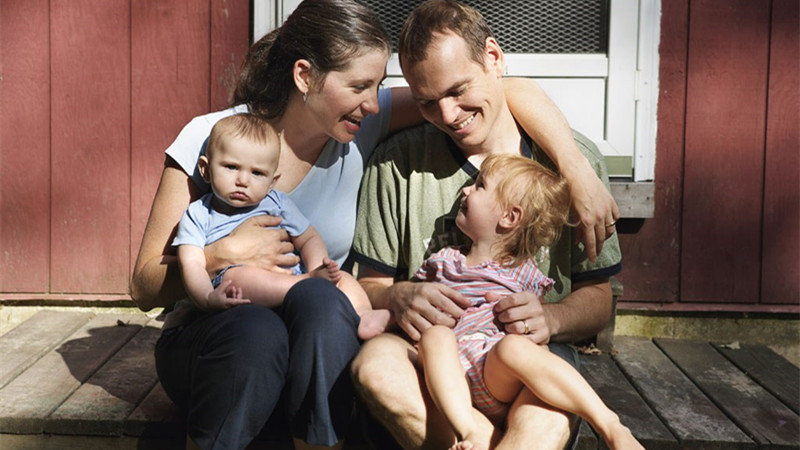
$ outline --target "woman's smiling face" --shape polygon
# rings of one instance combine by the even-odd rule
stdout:
[[[379,110],[377,93],[381,82],[385,77],[388,53],[381,49],[374,49],[353,58],[345,70],[330,72],[308,92],[306,107],[311,109],[312,115],[317,125],[329,136],[339,142],[350,142],[360,128],[362,120],[369,114],[377,114]]]

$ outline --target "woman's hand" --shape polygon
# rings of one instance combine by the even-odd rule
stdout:
[[[525,291],[505,296],[494,292],[487,293],[486,297],[489,302],[497,301],[494,310],[496,318],[503,324],[506,332],[512,334],[523,334],[537,344],[543,345],[549,342],[551,333],[542,307],[541,298],[532,292]]]
[[[584,167],[568,175],[564,174],[569,183],[573,207],[578,217],[579,222],[578,233],[578,239],[583,241],[590,261],[594,262],[602,249],[604,241],[616,231],[615,224],[620,215],[616,202],[603,183],[587,163]]]
[[[230,235],[205,247],[206,267],[209,274],[214,274],[227,267],[235,264],[261,268],[275,272],[290,274],[291,270],[283,268],[295,266],[299,261],[299,257],[293,253],[294,248],[286,230],[275,228],[281,221],[280,217],[260,215],[248,219],[237,227]]]

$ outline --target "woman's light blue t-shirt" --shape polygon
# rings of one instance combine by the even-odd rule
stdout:
[[[381,89],[378,94],[380,113],[364,118],[354,140],[348,143],[340,143],[332,139],[327,142],[317,160],[301,182],[287,195],[318,231],[326,245],[330,256],[341,265],[346,260],[353,241],[358,193],[365,164],[375,147],[388,133],[391,110],[391,97],[389,89]],[[248,111],[246,104],[197,117],[187,124],[166,152],[190,177],[203,192],[208,192],[210,188],[200,175],[197,166],[199,156],[205,153],[205,146],[212,127],[218,120],[231,115]]]

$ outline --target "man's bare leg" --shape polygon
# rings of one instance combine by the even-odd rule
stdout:
[[[568,444],[570,436],[571,421],[576,421],[577,417],[551,407],[540,400],[528,388],[523,388],[520,392],[510,408],[507,418],[507,429],[504,437],[496,448],[497,450],[516,449],[538,449],[561,450]]]
[[[397,335],[384,333],[366,342],[352,364],[354,383],[357,392],[375,418],[388,429],[399,445],[405,448],[447,448],[455,443],[455,437],[444,417],[439,413],[432,401],[422,388],[424,384],[417,370],[417,352],[413,345]]]

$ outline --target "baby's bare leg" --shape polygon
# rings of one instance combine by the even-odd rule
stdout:
[[[291,287],[299,281],[308,277],[307,275],[292,275],[273,272],[255,267],[241,266],[228,269],[223,276],[223,281],[231,280],[233,285],[242,289],[242,296],[249,299],[252,303],[271,308],[281,305],[286,294]]]
[[[346,272],[341,271],[341,279],[336,286],[342,290],[351,302],[356,312],[360,317],[360,323],[358,329],[358,335],[360,339],[365,340],[370,339],[387,330],[392,323],[392,319],[390,311],[386,309],[373,310],[367,294],[353,276]]]
[[[470,392],[464,369],[459,361],[457,340],[452,330],[444,326],[436,325],[424,331],[419,343],[419,355],[429,393],[435,404],[447,419],[460,442],[451,448],[458,449],[489,449],[491,444],[493,429],[491,425],[482,427],[473,414]]]
[[[510,402],[519,393],[522,383],[544,402],[557,408],[574,413],[586,419],[604,438],[607,444],[613,449],[643,449],[628,429],[622,425],[617,415],[609,409],[582,376],[569,364],[543,347],[535,344],[523,336],[509,335],[504,338],[492,349],[487,357],[484,373],[484,378],[491,393],[501,401]]]

